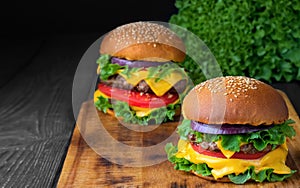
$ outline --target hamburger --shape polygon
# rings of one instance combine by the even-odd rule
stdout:
[[[292,175],[296,171],[291,169],[285,164],[288,151],[286,140],[295,136],[295,131],[292,126],[294,121],[289,118],[288,110],[285,101],[278,91],[271,86],[261,81],[251,78],[243,76],[225,76],[207,80],[195,86],[186,96],[183,101],[182,108],[183,119],[177,130],[180,137],[176,147],[172,143],[168,143],[165,148],[168,156],[168,160],[173,163],[176,170],[180,170],[192,173],[200,177],[208,180],[224,182],[232,182],[236,184],[243,184],[248,181],[263,182],[267,182],[282,181]]]
[[[158,124],[168,121],[173,121],[175,117],[179,117],[181,108],[181,100],[188,91],[189,80],[185,70],[177,65],[184,61],[186,55],[183,41],[171,30],[163,25],[151,22],[138,21],[120,26],[114,29],[104,36],[100,46],[100,56],[97,62],[98,66],[97,73],[99,77],[94,95],[94,104],[98,110],[115,116],[126,123],[143,125]]]

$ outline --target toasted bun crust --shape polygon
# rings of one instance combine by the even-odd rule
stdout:
[[[150,22],[141,22],[135,22],[123,25],[116,28],[107,34],[103,39],[100,48],[100,54],[109,54],[109,55],[130,60],[139,60],[156,61],[163,62],[171,60],[175,62],[182,62],[185,57],[185,47],[183,41],[172,31],[166,27],[162,25]]]
[[[279,124],[284,122],[288,117],[288,109],[284,100],[277,90],[267,84],[255,79],[242,76],[228,76],[226,77],[220,77],[208,80],[199,84],[192,89],[183,100],[182,109],[184,117],[188,119],[198,121],[207,124],[249,124],[254,126],[263,125]]]

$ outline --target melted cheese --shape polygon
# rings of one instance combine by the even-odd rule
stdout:
[[[100,65],[98,65],[96,73],[97,73],[98,76],[100,73]]]
[[[235,152],[234,151],[226,150],[221,146],[221,141],[217,141],[216,143],[218,147],[223,154],[226,158],[229,158],[234,155]]]
[[[157,108],[145,108],[134,106],[130,106],[132,110],[136,111],[136,116],[141,117],[147,116],[148,115]],[[178,99],[172,103],[170,104],[175,104],[179,102],[179,99]]]
[[[157,108],[145,108],[134,106],[130,106],[130,108],[136,112],[136,116],[141,117],[143,117],[149,115],[152,111],[156,109]],[[111,98],[100,91],[98,90],[97,89],[94,93],[94,103],[96,103],[96,100],[97,102],[99,96],[103,96],[105,98]],[[178,99],[171,104],[175,104],[179,102],[179,99]]]
[[[285,165],[286,157],[288,153],[288,149],[286,143],[283,144],[274,150],[268,153],[260,159],[251,160],[239,159],[227,159],[208,156],[195,152],[189,142],[183,140],[179,140],[178,145],[178,151],[176,157],[180,158],[184,158],[196,164],[201,163],[205,163],[212,169],[211,173],[215,179],[221,178],[226,175],[234,173],[237,175],[246,171],[250,165],[255,167],[255,172],[257,173],[262,170],[270,168],[274,169],[273,173],[282,174],[287,174],[291,173],[290,168]]]
[[[221,142],[221,140],[217,141],[216,143],[218,147],[225,157],[229,159],[230,158],[233,156],[235,152],[234,151],[226,150],[222,147]],[[242,142],[240,145],[241,146],[245,144],[247,144]]]
[[[149,108],[145,108],[133,106],[131,106],[132,107],[130,108],[136,112],[136,116],[141,117],[143,117],[148,115],[155,109],[151,108],[153,109]]]
[[[161,96],[163,95],[169,90],[179,81],[183,79],[182,75],[179,73],[175,71],[170,74],[166,76],[162,79],[158,81],[155,80],[158,78],[147,78],[149,74],[150,73],[146,70],[140,70],[142,71],[135,72],[131,74],[129,78],[125,75],[120,72],[119,71],[120,74],[126,81],[134,86],[136,86],[140,81],[145,80],[145,81],[151,89],[157,96]]]
[[[107,98],[111,98],[100,91],[98,90],[97,89],[94,93],[94,102],[95,104],[98,100],[98,97],[103,96],[101,97]]]

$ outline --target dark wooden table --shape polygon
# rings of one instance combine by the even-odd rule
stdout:
[[[55,187],[59,178],[74,127],[75,123],[72,107],[72,90],[73,78],[78,64],[82,56],[91,44],[103,34],[99,33],[83,33],[81,34],[56,35],[44,36],[22,36],[10,38],[4,38],[1,43],[0,88],[0,187]],[[285,92],[294,106],[299,115],[300,109],[300,86],[299,82],[293,82],[291,83],[272,83],[273,86]]]

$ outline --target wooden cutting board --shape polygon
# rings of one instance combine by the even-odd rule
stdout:
[[[99,122],[96,118],[100,118],[106,131],[116,140],[129,146],[136,147],[150,147],[163,142],[170,138],[171,133],[176,129],[178,122],[166,123],[151,131],[147,130],[137,130],[140,127],[135,127],[136,130],[132,130],[126,126],[121,125],[117,119],[111,116],[101,113],[95,115],[93,101],[87,101],[82,106],[63,167],[57,187],[59,188],[72,187],[166,187],[199,187],[199,188],[219,186],[223,188],[230,187],[241,187],[241,185],[235,185],[231,183],[221,183],[208,181],[197,177],[189,173],[178,171],[173,169],[173,165],[168,161],[164,160],[158,163],[155,161],[153,165],[141,166],[134,161],[141,161],[141,157],[148,157],[147,161],[155,160],[164,158],[164,152],[159,156],[146,153],[130,153],[123,156],[133,160],[128,160],[128,165],[123,165],[119,163],[112,162],[96,153],[101,153],[101,151],[94,150],[95,145],[92,141],[85,137],[88,141],[85,140],[82,135],[93,135],[93,131],[87,130],[86,127],[97,127]],[[288,140],[289,153],[287,159],[287,165],[297,171],[292,177],[283,182],[269,183],[247,183],[245,187],[300,187],[300,122],[297,114],[286,94],[280,91],[286,102],[289,109],[290,118],[296,122],[294,126],[297,135],[292,140]],[[114,143],[110,149],[111,153],[117,152]],[[177,142],[178,136],[171,137],[173,143]],[[102,140],[105,144],[110,145],[106,140]]]

